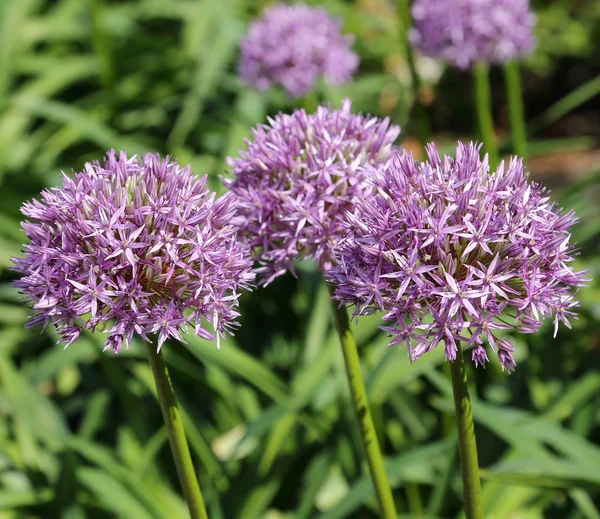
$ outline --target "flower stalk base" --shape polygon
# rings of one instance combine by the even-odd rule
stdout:
[[[484,153],[488,153],[490,167],[495,168],[498,164],[498,154],[493,122],[492,109],[491,90],[488,67],[485,63],[476,63],[473,69],[475,93],[475,100],[480,136],[482,140]]]
[[[521,157],[525,159],[527,155],[527,138],[521,87],[519,64],[515,61],[510,61],[505,64],[504,71],[510,122],[513,147],[513,152]]]
[[[156,345],[149,342],[147,346],[149,360],[155,381],[158,397],[164,420],[168,430],[168,435],[172,452],[181,486],[190,512],[191,519],[208,519],[202,494],[197,480],[185,434],[182,418],[176,399],[173,387],[168,370],[161,352],[156,350]]]
[[[456,359],[450,363],[450,370],[453,389],[458,435],[459,450],[464,492],[464,511],[467,519],[483,519],[483,514],[477,450],[471,404],[468,388],[465,364],[462,349],[459,344],[456,354]]]
[[[332,299],[331,305],[337,330],[340,338],[350,389],[352,402],[356,415],[359,430],[371,476],[375,489],[380,508],[381,517],[385,519],[396,519],[397,514],[391,489],[389,485],[377,436],[368,402],[355,340],[351,330],[347,310],[339,307],[337,302]],[[329,287],[331,297],[335,289]]]

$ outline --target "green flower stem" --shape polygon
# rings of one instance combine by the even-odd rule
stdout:
[[[498,152],[495,137],[492,110],[491,91],[488,68],[486,64],[480,62],[475,64],[473,69],[475,92],[475,98],[480,135],[483,145],[483,151],[489,155],[490,168],[495,168],[498,163]]]
[[[455,362],[450,363],[450,368],[455,406],[458,434],[459,451],[464,491],[464,508],[467,519],[483,519],[483,513],[476,442],[470,397],[468,389],[467,378],[462,348],[458,342]]]
[[[156,385],[158,397],[164,420],[167,426],[171,448],[181,486],[190,512],[191,519],[208,519],[201,491],[195,473],[189,449],[185,435],[182,418],[176,399],[173,387],[168,370],[161,352],[156,352],[156,345],[148,343],[148,355]]]
[[[411,25],[410,4],[409,0],[399,0],[399,9],[401,25],[401,38],[404,45],[405,53],[411,76],[411,80],[412,86],[418,135],[421,145],[425,146],[430,140],[430,133],[428,120],[425,107],[421,101],[421,81],[418,73],[416,69],[413,48],[408,39],[409,30]]]
[[[517,61],[510,61],[505,64],[504,69],[505,80],[507,95],[513,147],[514,153],[523,158],[526,158],[527,152],[527,139],[521,88],[519,65]]]
[[[382,518],[387,519],[396,519],[397,514],[391,489],[386,474],[382,456],[368,402],[355,340],[351,330],[347,310],[339,307],[337,302],[332,299],[331,305],[337,330],[340,338],[351,394],[353,406],[355,410],[360,435],[364,447],[369,468],[379,504]],[[335,289],[329,287],[331,297]]]

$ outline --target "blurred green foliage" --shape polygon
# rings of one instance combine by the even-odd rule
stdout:
[[[226,173],[224,158],[237,152],[250,128],[270,114],[312,101],[287,99],[279,92],[256,93],[240,84],[235,73],[237,44],[248,22],[267,3],[244,0],[2,0],[0,12],[0,518],[170,518],[186,516],[143,348],[138,344],[116,356],[101,353],[102,337],[87,336],[65,351],[55,345],[54,332],[24,329],[28,312],[11,286],[10,258],[20,251],[19,206],[45,187],[60,183],[60,171],[80,170],[85,161],[99,159],[107,148],[168,153],[200,174],[208,173],[212,187],[221,191],[219,176]],[[337,340],[329,317],[327,295],[314,266],[302,264],[297,280],[289,276],[242,298],[243,328],[217,352],[214,345],[190,336],[187,345],[169,344],[165,350],[185,415],[188,436],[212,518],[375,518],[375,499],[362,459]],[[553,339],[551,325],[535,336],[515,337],[518,368],[509,378],[495,364],[471,373],[481,463],[483,468],[486,517],[494,519],[600,518],[600,283],[594,281],[580,293],[580,319]],[[362,319],[357,331],[368,390],[401,517],[461,517],[461,495],[450,389],[441,352],[432,352],[410,366],[405,352],[386,348],[387,338],[377,331],[378,316]],[[588,149],[598,144],[589,132],[565,140],[549,126],[572,112],[590,113],[598,136],[600,5],[592,0],[537,2],[539,48],[526,62],[525,98],[531,121],[531,154]],[[392,0],[329,0],[321,3],[343,18],[362,60],[360,74],[349,86],[323,89],[322,97],[336,104],[347,95],[356,109],[389,116],[403,126],[407,146],[412,136],[410,77]],[[471,132],[473,119],[466,76],[426,60],[419,60],[434,131],[444,144]],[[581,250],[578,260],[597,281],[600,276],[600,174],[597,168],[575,184],[560,187],[556,198],[582,218],[573,235]],[[502,114],[502,80],[494,82],[498,114]]]

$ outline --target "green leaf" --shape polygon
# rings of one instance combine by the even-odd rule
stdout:
[[[20,110],[31,115],[51,120],[60,124],[69,125],[77,130],[81,136],[95,143],[100,147],[105,149],[118,148],[131,154],[142,153],[148,148],[145,144],[133,141],[129,138],[118,134],[103,122],[104,116],[99,113],[93,114],[67,104],[55,101],[23,97],[13,102],[14,106]]]
[[[327,477],[328,470],[332,463],[333,452],[326,452],[313,459],[306,469],[303,479],[303,486],[298,509],[296,515],[296,519],[308,519],[314,507],[315,500],[318,492]]]
[[[455,448],[455,439],[438,441],[433,444],[414,448],[406,453],[385,461],[386,470],[391,486],[396,489],[401,483],[431,483],[434,478],[434,467]],[[369,476],[362,476],[358,482],[354,484],[345,498],[333,508],[317,516],[320,519],[340,519],[346,517],[353,512],[375,493]]]
[[[275,401],[283,401],[288,393],[286,385],[268,369],[255,359],[233,344],[233,341],[226,341],[222,343],[220,349],[216,348],[214,343],[194,336],[190,336],[186,338],[188,342],[187,349],[202,362],[208,365],[214,364],[236,374],[250,383]]]
[[[139,519],[155,519],[156,516],[152,515],[140,502],[133,497],[129,491],[122,483],[101,470],[82,467],[77,470],[77,477],[81,484],[85,487],[95,496],[98,501],[98,505],[108,511],[111,511],[119,517],[129,517]]]
[[[70,433],[63,416],[52,401],[38,392],[19,374],[11,360],[0,352],[0,380],[4,391],[10,402],[13,415],[19,419],[23,425],[27,427],[27,436],[41,440],[51,449],[57,451],[61,450],[68,438]]]
[[[569,492],[569,496],[575,503],[578,509],[586,519],[600,519],[600,513],[594,503],[590,496],[587,492],[582,489],[574,489]]]
[[[96,466],[91,472],[93,490],[98,491],[96,484],[102,479],[106,480],[112,486],[118,489],[120,495],[127,494],[130,507],[134,504],[144,511],[144,516],[153,519],[167,519],[169,515],[168,503],[157,494],[157,486],[132,470],[125,467],[117,460],[109,449],[80,438],[73,437],[69,443],[70,448]],[[84,485],[90,485],[90,479],[82,478],[81,471],[87,474],[86,469],[78,468],[77,475],[79,482]],[[104,492],[98,492],[101,500],[109,495]],[[118,507],[123,505],[115,503]],[[139,517],[135,515],[130,517]]]
[[[22,507],[26,507],[39,505],[50,502],[54,499],[54,493],[52,489],[48,488],[39,488],[34,490],[25,490],[21,491],[17,490],[0,490],[0,510],[9,510]]]
[[[600,94],[600,76],[597,76],[570,92],[552,105],[540,115],[531,121],[529,125],[528,134],[532,135],[541,129],[564,116],[594,97]]]
[[[556,460],[540,462],[529,460],[512,460],[502,462],[488,469],[481,469],[481,477],[486,479],[497,480],[528,486],[558,488],[572,488],[577,487],[600,488],[600,474],[597,469],[597,465],[576,463]]]
[[[572,415],[574,411],[590,398],[596,396],[600,390],[600,374],[592,372],[586,374],[580,379],[574,382],[569,386],[564,394],[555,402],[550,407],[543,415],[543,419],[550,421],[560,421]]]

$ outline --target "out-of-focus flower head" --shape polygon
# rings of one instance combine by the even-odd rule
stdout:
[[[355,316],[381,309],[392,326],[383,328],[394,337],[390,345],[406,344],[411,361],[444,342],[446,359],[454,361],[459,341],[470,348],[475,365],[485,365],[487,358],[484,339],[495,352],[503,368],[510,372],[514,369],[513,347],[507,338],[497,338],[497,330],[516,330],[522,333],[536,333],[545,317],[554,316],[555,333],[560,320],[568,326],[577,303],[573,298],[573,288],[583,284],[585,272],[575,272],[572,266],[573,255],[568,228],[577,221],[572,211],[564,213],[551,203],[544,187],[528,181],[521,159],[513,158],[490,174],[486,156],[482,162],[477,146],[458,144],[455,158],[440,158],[434,145],[427,146],[428,161],[418,163],[407,153],[397,156],[387,168],[373,169],[370,177],[375,189],[373,196],[357,199],[355,208],[345,221],[346,237],[336,250],[338,265],[328,273],[328,281],[336,286],[335,297],[342,302],[355,305]]]
[[[535,16],[529,6],[529,0],[416,0],[412,8],[414,26],[410,34],[411,42],[425,55],[446,61],[461,69],[468,69],[477,61],[488,63],[508,61],[526,55],[534,45],[532,30],[535,23]]]
[[[247,151],[241,152],[241,158],[227,159],[234,175],[224,182],[238,200],[240,233],[249,243],[261,263],[265,285],[288,270],[294,271],[291,263],[293,259],[314,258],[322,270],[328,270],[334,257],[333,249],[345,232],[338,217],[350,208],[355,198],[365,195],[370,186],[366,182],[365,166],[384,166],[397,148],[392,144],[400,132],[400,128],[389,124],[390,120],[350,113],[350,101],[344,100],[341,110],[333,110],[326,106],[319,107],[316,113],[308,115],[304,110],[296,110],[290,115],[281,114],[268,121],[268,125],[259,125],[252,131],[253,139],[246,141]]]
[[[149,341],[149,335],[158,335],[158,348],[170,337],[183,341],[181,333],[190,323],[198,336],[211,340],[231,331],[239,314],[236,310],[240,288],[248,288],[254,278],[249,250],[235,238],[237,230],[230,222],[235,212],[235,201],[231,194],[216,200],[206,188],[206,177],[198,180],[188,169],[149,153],[140,160],[110,151],[102,165],[87,163],[83,171],[70,177],[64,175],[64,186],[43,191],[41,199],[25,203],[21,211],[28,219],[21,225],[30,242],[24,246],[24,257],[15,259],[15,270],[24,275],[14,283],[33,304],[34,315],[28,326],[54,324],[67,346],[75,341],[83,328],[93,331],[103,328],[108,334],[104,348],[118,352],[123,343],[128,347],[134,333]],[[215,333],[207,331],[206,320]]]
[[[315,88],[317,81],[321,76],[330,84],[344,84],[350,80],[359,63],[358,56],[349,49],[354,38],[341,34],[341,22],[330,15],[326,9],[310,7],[302,3],[292,5],[278,4],[265,10],[261,18],[251,23],[248,33],[241,43],[240,48],[239,74],[245,82],[260,90],[265,90],[273,84],[282,87],[292,96],[300,96]]]

